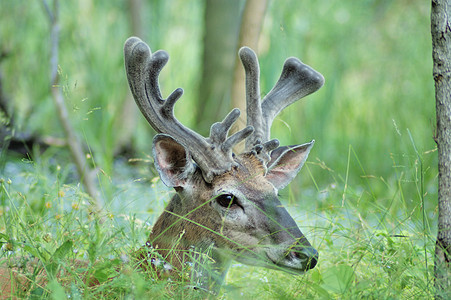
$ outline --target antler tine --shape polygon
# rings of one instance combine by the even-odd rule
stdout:
[[[247,47],[242,47],[239,51],[239,55],[245,70],[246,78],[246,100],[247,122],[247,126],[254,126],[254,133],[246,139],[246,143],[245,147],[246,151],[254,151],[260,158],[265,163],[270,160],[269,153],[274,149],[278,147],[279,143],[277,139],[271,140],[269,142],[269,135],[265,133],[265,126],[262,109],[260,98],[260,90],[259,81],[260,73],[258,59],[254,51]]]
[[[274,87],[264,98],[262,102],[262,106],[263,120],[265,128],[263,131],[265,134],[264,139],[269,140],[270,136],[270,128],[275,117],[284,109],[291,104],[304,97],[316,91],[324,85],[324,77],[318,72],[296,58],[292,57],[285,61],[281,75],[278,81]]]
[[[163,133],[171,136],[186,148],[201,170],[204,178],[208,182],[212,182],[214,177],[230,170],[235,164],[232,153],[232,146],[249,136],[253,132],[253,128],[249,126],[228,138],[227,134],[230,128],[239,116],[239,110],[233,110],[221,123],[217,123],[212,126],[210,137],[205,138],[181,124],[174,116],[173,109],[176,102],[182,95],[184,91],[180,88],[176,89],[167,99],[163,99],[159,88],[158,77],[162,69],[169,59],[169,55],[164,51],[158,51],[152,54],[147,44],[135,37],[130,37],[124,45],[125,67],[131,91],[138,106],[150,125],[159,133]]]
[[[228,114],[222,122],[219,122],[212,125],[210,131],[210,137],[209,139],[212,145],[216,147],[220,147],[224,152],[232,154],[232,148],[237,144],[248,137],[254,132],[254,128],[252,126],[248,126],[227,138],[228,133],[233,124],[234,124],[240,115],[239,109],[235,108]]]
[[[159,106],[164,104],[158,85],[158,77],[161,70],[168,61],[168,54],[163,51],[159,51],[151,55],[149,47],[138,38],[131,37],[126,42],[124,48],[125,66],[130,89],[139,108],[146,119],[156,132],[160,133],[164,132],[164,124],[161,124],[160,119],[155,117],[157,112],[155,110],[157,106],[153,105],[151,101],[157,102]],[[173,102],[180,97],[183,92],[180,88],[174,96],[174,92],[171,98]],[[173,97],[178,94],[179,97]]]
[[[246,78],[246,103],[247,125],[255,127],[253,135],[247,138],[245,148],[247,151],[251,151],[255,146],[261,144],[264,136],[263,118],[260,100],[260,88],[259,81],[260,73],[258,59],[254,51],[247,47],[242,47],[239,51],[239,55],[245,70]]]
[[[246,78],[246,96],[247,118],[247,124],[254,127],[254,134],[247,138],[245,147],[246,151],[254,151],[264,162],[268,162],[270,158],[269,153],[280,145],[277,139],[270,140],[270,129],[274,119],[284,108],[298,100],[319,89],[324,84],[324,79],[322,75],[300,61],[296,58],[290,58],[286,60],[280,78],[274,87],[262,101],[260,101],[260,93],[259,78],[260,74],[258,59],[254,51],[247,47],[244,47],[239,50],[239,55],[245,70]]]

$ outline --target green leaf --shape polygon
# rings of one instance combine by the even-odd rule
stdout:
[[[322,282],[322,276],[318,268],[316,268],[310,271],[311,279],[314,283],[318,283]]]
[[[325,289],[319,285],[315,283],[311,283],[310,286],[310,288],[316,292],[319,297],[319,298],[323,299],[327,299],[331,298],[330,294],[328,293],[326,289]]]
[[[6,234],[0,233],[0,239],[4,239],[6,242],[9,241],[9,238]]]
[[[29,299],[40,299],[44,298],[45,290],[41,287],[36,287],[30,291],[30,294]]]
[[[107,269],[100,269],[95,271],[94,276],[100,283],[102,283],[108,280],[109,276],[109,273]]]
[[[115,276],[117,276],[118,272],[117,271],[117,267],[121,265],[121,261],[119,259],[115,259],[113,260],[109,260],[95,266],[96,269],[94,273],[94,277],[101,283],[106,281]]]
[[[28,244],[24,245],[24,250],[30,254],[31,255],[35,257],[40,257],[38,249],[37,249],[34,247],[30,245],[26,245]]]
[[[93,263],[94,263],[96,259],[97,251],[96,244],[94,242],[90,242],[88,250],[88,254],[90,262]]]
[[[58,248],[55,251],[52,258],[56,261],[56,260],[60,260],[64,258],[71,250],[72,249],[73,243],[71,240],[67,240]]]
[[[46,267],[48,274],[49,277],[51,278],[55,276],[59,266],[58,260],[59,261],[66,257],[71,250],[72,249],[73,243],[71,240],[67,240],[59,247],[55,250],[53,254]]]
[[[67,296],[63,287],[59,284],[57,280],[52,280],[47,286],[49,289],[51,293],[51,298],[56,300],[67,299]]]
[[[322,273],[323,281],[322,287],[327,290],[337,293],[342,294],[348,290],[352,283],[355,278],[355,274],[353,268],[347,265],[341,265],[335,266],[328,269]]]

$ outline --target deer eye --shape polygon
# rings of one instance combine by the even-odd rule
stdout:
[[[234,206],[238,205],[238,203],[236,200],[235,196],[234,196],[230,194],[222,194],[218,196],[217,196],[216,200],[219,205],[225,208],[230,208]]]

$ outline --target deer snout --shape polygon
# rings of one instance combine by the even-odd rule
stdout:
[[[300,244],[291,245],[289,246],[287,245],[279,247],[275,247],[267,250],[267,255],[270,260],[279,268],[288,272],[295,274],[301,274],[309,270],[314,268],[317,264],[319,256],[317,250],[310,245]]]
[[[286,259],[292,261],[292,263],[300,262],[303,267],[304,270],[306,271],[315,267],[318,261],[319,256],[318,252],[315,248],[311,247],[296,246],[291,249],[290,250],[287,254]]]

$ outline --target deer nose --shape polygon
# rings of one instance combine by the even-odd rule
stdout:
[[[313,269],[317,264],[319,256],[318,251],[312,247],[297,247],[293,249],[292,249],[288,255],[291,259],[296,259],[302,261],[305,270]]]

